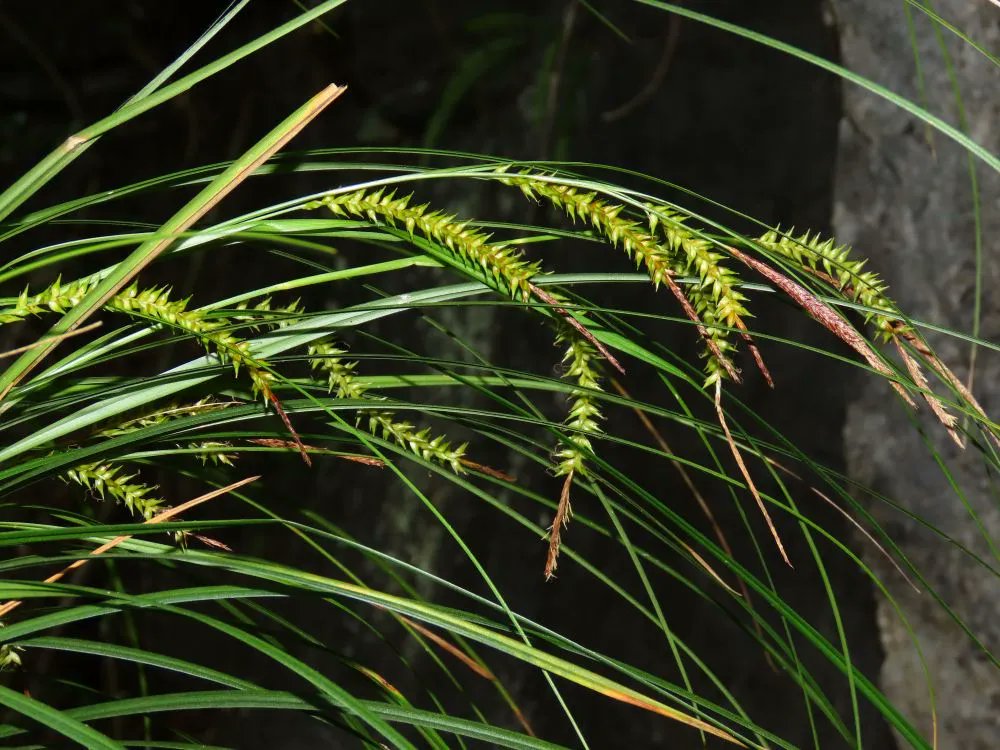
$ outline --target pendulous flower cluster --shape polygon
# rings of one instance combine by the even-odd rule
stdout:
[[[467,442],[453,448],[443,435],[433,436],[429,428],[420,428],[407,421],[397,419],[393,412],[372,408],[359,411],[359,420],[366,419],[369,432],[395,442],[405,449],[427,461],[432,461],[448,467],[457,474],[464,473],[463,464]],[[379,397],[370,395],[366,386],[356,375],[357,362],[345,362],[342,357],[347,351],[328,343],[318,343],[309,346],[308,352],[311,368],[325,372],[327,376],[328,390],[339,398],[379,402]]]
[[[326,207],[336,215],[358,217],[374,223],[384,222],[393,227],[402,225],[411,236],[417,231],[447,250],[449,261],[459,263],[479,276],[489,285],[513,297],[528,301],[531,296],[530,280],[539,272],[538,264],[525,261],[521,251],[501,243],[490,243],[491,235],[473,229],[468,221],[460,221],[453,215],[438,211],[429,211],[427,204],[411,205],[412,195],[396,197],[394,192],[381,190],[370,192],[358,191],[328,196],[319,201],[307,204],[306,208]]]

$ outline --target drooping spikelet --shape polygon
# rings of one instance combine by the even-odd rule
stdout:
[[[659,230],[674,255],[674,267],[678,274],[696,276],[700,282],[686,287],[686,292],[703,323],[709,337],[720,351],[727,355],[733,347],[730,337],[733,330],[748,331],[744,319],[751,316],[744,304],[746,298],[738,289],[740,280],[736,273],[724,263],[726,256],[714,247],[712,243],[686,226],[687,216],[670,207],[647,204],[650,232],[654,234]],[[706,367],[709,377],[705,385],[711,385],[726,373],[718,359],[709,355]]]
[[[419,428],[407,421],[397,419],[392,412],[373,408],[359,411],[359,420],[366,419],[369,432],[395,442],[402,447],[425,460],[432,461],[448,467],[457,474],[464,473],[463,464],[467,443],[454,447],[441,435],[432,436],[429,428]],[[357,362],[345,362],[342,357],[346,351],[328,343],[317,343],[309,346],[308,353],[312,369],[326,372],[328,390],[339,398],[377,402],[381,399],[368,393],[368,388],[356,375]]]
[[[556,344],[566,344],[563,360],[565,367],[564,378],[573,380],[576,386],[571,393],[571,406],[568,415],[563,423],[569,432],[554,454],[555,464],[554,475],[565,477],[553,521],[549,531],[548,552],[544,569],[544,575],[547,581],[552,578],[557,568],[562,541],[562,533],[572,517],[571,490],[575,478],[588,475],[587,461],[593,454],[592,438],[602,432],[599,422],[602,418],[593,391],[600,391],[600,369],[598,357],[592,345],[571,326],[563,324],[559,331]]]
[[[163,503],[163,499],[156,495],[157,487],[131,481],[136,475],[124,474],[122,467],[107,463],[95,463],[78,466],[66,472],[65,477],[95,493],[102,499],[110,498],[124,505],[130,512],[147,520],[154,516]]]
[[[569,430],[566,440],[554,455],[557,462],[554,472],[556,476],[564,476],[573,473],[582,476],[587,473],[586,460],[593,450],[590,438],[602,432],[599,422],[602,417],[593,392],[601,390],[599,359],[593,347],[575,331],[563,325],[556,342],[566,346],[563,358],[565,369],[563,377],[574,381],[576,386],[571,395],[571,405],[564,424]]]
[[[837,244],[832,238],[824,240],[817,234],[813,235],[806,233],[796,237],[789,233],[771,230],[755,240],[757,244],[774,253],[794,262],[798,266],[817,275],[851,300],[876,311],[865,313],[865,320],[875,326],[886,340],[901,330],[900,312],[894,302],[886,296],[887,286],[877,273],[863,270],[868,260],[851,258],[851,247]]]
[[[452,258],[484,280],[488,285],[526,301],[531,298],[530,281],[539,271],[538,263],[525,262],[521,251],[501,243],[490,243],[491,236],[470,227],[469,222],[457,220],[455,216],[438,211],[429,211],[427,204],[411,205],[412,196],[395,197],[395,192],[380,190],[369,192],[363,190],[331,196],[309,204],[305,208],[327,207],[336,215],[362,218],[374,223],[383,222],[394,227],[401,225],[410,235],[419,232],[445,249]]]
[[[706,303],[703,295],[698,290],[693,297],[684,293],[673,279],[679,268],[686,268],[689,261],[681,258],[678,248],[658,241],[653,232],[655,225],[648,230],[642,222],[626,217],[624,206],[598,197],[597,192],[581,190],[573,186],[555,181],[550,177],[525,171],[518,174],[510,174],[500,169],[504,176],[499,180],[504,184],[518,187],[524,195],[533,200],[543,199],[565,212],[573,221],[580,221],[590,224],[614,246],[620,248],[640,267],[644,266],[653,286],[666,285],[695,325],[708,347],[707,386],[725,375],[738,381],[739,375],[727,352],[731,346],[716,321],[720,313]],[[741,305],[731,306],[741,301],[731,296],[728,305],[721,315],[728,318],[733,313],[746,314]],[[701,303],[702,308],[712,313],[712,322],[703,320],[695,302]],[[700,264],[704,264],[710,256],[701,252]]]

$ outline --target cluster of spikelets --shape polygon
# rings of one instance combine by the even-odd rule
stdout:
[[[369,432],[389,441],[393,441],[405,449],[425,460],[438,463],[449,468],[458,475],[464,472],[463,463],[467,447],[466,442],[453,448],[443,435],[433,435],[430,428],[420,428],[407,421],[398,419],[392,412],[373,408],[359,411],[358,420],[366,420]],[[380,398],[369,393],[367,387],[356,375],[357,362],[345,362],[342,357],[347,352],[327,342],[309,345],[308,354],[311,367],[327,375],[328,390],[339,398],[378,402]]]
[[[533,200],[546,200],[573,220],[588,223],[614,246],[620,248],[640,267],[644,267],[654,286],[666,285],[696,326],[706,345],[706,387],[727,376],[738,381],[738,372],[731,360],[731,345],[724,327],[742,327],[742,317],[748,315],[743,305],[744,298],[733,288],[731,274],[718,262],[721,256],[711,251],[709,243],[686,229],[675,213],[650,210],[648,223],[626,216],[624,206],[599,197],[596,192],[584,191],[533,173],[507,174],[502,172],[501,183],[519,188],[524,195]],[[702,283],[685,293],[674,280],[678,273],[686,273],[690,269],[696,270]],[[655,235],[658,224],[668,236],[662,241]]]
[[[554,453],[554,474],[566,477],[550,533],[546,577],[551,577],[557,564],[562,529],[570,517],[570,489],[575,477],[586,476],[586,460],[592,453],[591,437],[600,434],[600,415],[595,394],[599,389],[597,343],[559,304],[559,296],[541,292],[530,280],[541,272],[538,264],[528,264],[503,245],[491,245],[489,236],[474,230],[451,215],[429,210],[426,205],[411,206],[411,197],[397,198],[393,193],[356,191],[328,197],[308,207],[327,206],[335,215],[353,217],[378,225],[403,226],[408,234],[419,232],[436,246],[436,252],[448,264],[479,270],[478,276],[494,288],[525,300],[538,296],[560,313],[557,342],[566,345],[565,376],[576,384],[564,424],[568,433]],[[644,266],[654,286],[666,285],[696,325],[707,346],[707,386],[727,377],[737,380],[739,375],[730,358],[729,332],[736,330],[749,339],[743,319],[748,315],[733,272],[720,263],[723,256],[714,250],[711,243],[684,225],[684,217],[668,209],[649,206],[646,222],[627,217],[625,207],[547,177],[526,173],[502,175],[501,181],[519,188],[528,198],[546,200],[575,220],[586,221],[613,245],[624,250],[640,267]],[[313,364],[327,369],[330,390],[351,398],[363,395],[354,376],[354,364],[342,362],[336,349]],[[381,426],[384,435],[405,445],[409,436],[387,426],[385,417],[374,416],[368,422],[373,433]],[[673,278],[678,275],[694,275],[699,280],[684,292]],[[433,442],[422,450],[432,451],[437,445]],[[754,348],[761,370],[767,371]],[[426,431],[417,435],[426,441]]]
[[[336,195],[308,204],[306,208],[326,207],[337,216],[361,218],[375,224],[386,224],[392,227],[403,227],[411,237],[416,231],[451,252],[445,261],[453,264],[457,261],[492,287],[497,288],[513,297],[527,301],[531,296],[530,280],[539,272],[538,264],[524,261],[521,251],[501,243],[490,243],[491,235],[473,229],[467,221],[458,221],[455,216],[438,211],[430,211],[427,204],[411,205],[412,196],[396,197],[394,192],[380,189],[373,191],[357,191]]]
[[[274,379],[265,362],[251,355],[249,342],[231,333],[232,320],[218,317],[210,318],[204,311],[188,309],[188,300],[171,300],[169,289],[160,287],[143,290],[134,284],[108,300],[106,309],[163,324],[188,333],[199,339],[223,361],[231,363],[237,376],[242,368],[248,373],[254,392],[273,402],[272,386]],[[72,469],[65,477],[86,487],[102,498],[109,497],[120,502],[135,513],[148,519],[162,501],[154,496],[156,488],[132,481],[136,476],[125,474],[121,467],[111,464],[89,464]],[[432,436],[429,430],[395,418],[391,413],[380,410],[365,410],[370,431],[392,440],[424,459],[437,461],[460,474],[466,446],[452,447],[443,436]],[[46,313],[61,313],[79,304],[101,279],[94,276],[64,284],[58,280],[38,294],[21,293],[14,307],[0,312],[0,323],[10,323]],[[318,344],[310,347],[311,364],[327,373],[330,389],[342,398],[376,400],[353,374],[356,363],[343,363],[337,355],[345,353],[328,345]],[[164,409],[103,430],[102,436],[110,437],[218,405],[202,401],[192,405]],[[266,298],[248,310],[246,315],[236,315],[232,318],[255,331],[261,326],[261,312],[281,313],[282,317],[267,316],[267,324],[279,326],[295,319],[300,310],[296,303],[275,310]],[[198,443],[192,445],[203,462],[231,465],[233,458],[225,443]],[[492,259],[510,259],[511,255],[487,250],[481,254]],[[433,222],[439,234],[445,229],[440,218]],[[466,241],[470,239],[470,231],[463,228],[458,230]]]
[[[307,208],[327,208],[335,215],[398,231],[401,236],[422,237],[417,246],[444,263],[463,270],[502,294],[527,302],[537,297],[549,306],[541,310],[557,327],[556,343],[565,347],[563,377],[573,383],[563,439],[553,453],[554,475],[566,477],[550,535],[546,576],[552,576],[559,552],[560,532],[571,516],[569,496],[574,477],[587,477],[593,438],[601,434],[599,400],[602,357],[617,366],[607,350],[561,305],[558,293],[543,291],[531,281],[542,273],[539,263],[526,261],[520,249],[493,239],[467,221],[381,189],[345,192],[308,204]],[[761,264],[693,229],[686,215],[669,206],[649,204],[634,209],[540,172],[500,170],[497,179],[536,201],[546,201],[575,221],[584,222],[646,271],[654,287],[666,286],[700,333],[705,345],[706,387],[715,385],[717,410],[722,379],[740,380],[734,361],[734,333],[746,342],[766,379],[771,379],[744,323],[749,316],[738,275],[725,263],[732,256],[761,271]],[[135,284],[110,299],[105,308],[189,333],[239,374],[241,367],[248,375],[255,393],[274,403],[305,457],[305,450],[272,393],[274,377],[266,363],[252,355],[249,342],[231,333],[235,324],[257,331],[262,325],[279,326],[301,316],[297,303],[274,312],[268,299],[225,318],[188,308],[188,300],[171,300],[168,287],[140,290]],[[797,237],[770,230],[752,243],[824,282],[840,295],[870,309],[865,317],[887,338],[907,337],[908,331],[878,276],[850,257],[850,249],[809,234]],[[357,418],[370,432],[415,454],[462,474],[467,444],[452,447],[446,439],[376,406],[383,400],[368,392],[368,386],[356,375],[357,362],[344,360],[345,351],[327,343],[315,343],[307,349],[311,368],[325,375],[328,390],[340,398],[372,403],[372,408],[360,407]],[[132,481],[136,478],[113,464],[91,464],[70,470],[66,477],[148,519],[160,505],[155,488]],[[58,280],[39,294],[22,293],[14,306],[0,311],[0,325],[49,312],[61,313],[77,305],[101,280],[95,276],[64,284]],[[214,405],[203,403],[164,410],[103,431],[107,437]],[[228,464],[233,460],[224,443],[193,444],[202,460]],[[922,357],[946,377],[950,374],[932,354],[917,347]],[[768,278],[789,281],[772,269],[763,269]],[[929,398],[939,417],[942,408]]]
[[[744,319],[751,316],[744,305],[746,298],[738,289],[741,278],[723,262],[726,256],[709,240],[689,228],[685,223],[688,217],[669,207],[646,204],[650,232],[656,235],[658,230],[671,254],[675,272],[684,276],[695,277],[697,281],[684,287],[683,291],[691,302],[713,346],[709,348],[706,368],[709,374],[706,387],[730,373],[727,363],[712,354],[717,351],[728,357],[732,348],[729,336],[735,329],[751,344]]]
[[[624,205],[561,181],[554,176],[525,170],[515,174],[503,167],[495,171],[501,183],[516,187],[531,200],[548,202],[573,220],[589,224],[613,246],[622,249],[639,267],[644,266],[653,286],[666,285],[696,327],[706,346],[706,388],[714,386],[717,414],[738,463],[769,524],[778,547],[784,557],[784,549],[725,424],[720,387],[724,377],[739,382],[739,373],[731,360],[735,348],[730,337],[736,332],[745,342],[766,381],[773,385],[770,375],[744,321],[750,316],[739,288],[740,278],[723,262],[732,257],[761,274],[785,292],[830,331],[857,351],[874,370],[886,376],[908,404],[914,403],[892,372],[858,333],[815,295],[772,267],[730,246],[715,242],[687,225],[687,217],[670,207],[647,204],[642,207],[647,222],[632,218]],[[876,273],[864,269],[865,261],[850,258],[850,248],[808,234],[797,237],[771,230],[749,244],[791,262],[794,269],[819,279],[840,297],[867,307],[865,317],[887,341],[892,339],[908,371],[937,418],[960,447],[963,443],[955,428],[957,421],[931,389],[913,353],[958,391],[983,419],[986,414],[965,387],[903,320],[895,304],[885,294],[886,286]],[[695,278],[683,288],[675,279],[685,276]],[[568,504],[568,482],[559,505]],[[550,542],[550,565],[554,553]]]
[[[248,372],[255,392],[270,393],[271,374],[262,369],[262,364],[248,354],[249,345],[225,329],[230,323],[220,319],[208,319],[202,311],[187,310],[187,300],[171,300],[168,289],[162,287],[140,290],[137,285],[132,285],[109,300],[106,309],[163,324],[190,333],[216,352],[221,360],[231,362],[237,373],[242,365]],[[148,520],[160,509],[164,501],[158,494],[157,487],[134,481],[138,474],[129,474],[121,466],[111,463],[93,463],[75,467],[64,474],[63,479],[83,486],[102,499],[110,499],[121,504],[133,514]],[[96,275],[64,284],[59,279],[41,292],[32,296],[26,289],[18,298],[15,306],[0,313],[0,323],[10,323],[46,313],[62,313],[74,307],[101,281]],[[184,407],[169,407],[102,430],[98,436],[112,437],[166,421],[171,418],[214,406],[204,400]],[[224,451],[224,444],[193,444],[201,461],[230,465],[233,457]]]
[[[739,381],[738,372],[731,359],[735,349],[730,337],[735,332],[746,341],[767,381],[771,378],[749,335],[745,321],[750,315],[745,305],[746,298],[739,290],[740,278],[726,263],[725,248],[688,226],[688,217],[669,206],[645,204],[646,224],[627,216],[625,206],[559,181],[552,176],[526,170],[515,174],[503,168],[497,171],[503,184],[518,187],[529,199],[547,201],[574,220],[588,223],[613,245],[625,251],[640,266],[644,265],[653,285],[666,284],[695,324],[706,344],[706,388],[726,377]],[[795,267],[822,280],[847,299],[869,308],[864,317],[888,340],[908,331],[895,304],[885,295],[886,285],[875,272],[863,270],[867,261],[850,258],[850,248],[808,233],[798,237],[770,229],[752,244],[794,263]],[[681,288],[673,279],[683,276],[695,277],[696,281]]]
[[[333,196],[308,204],[307,208],[328,207],[335,215],[354,217],[377,225],[402,226],[410,236],[417,232],[436,243],[446,262],[469,268],[493,288],[525,301],[542,293],[530,281],[541,272],[539,263],[525,263],[520,252],[502,244],[490,243],[490,236],[470,228],[469,223],[442,212],[428,210],[427,204],[411,205],[411,196],[397,198],[393,192],[361,190]],[[555,452],[555,475],[567,477],[562,500],[550,537],[550,560],[545,572],[550,577],[558,554],[559,530],[569,519],[569,488],[574,476],[584,476],[586,457],[592,453],[590,437],[601,432],[598,423],[600,415],[593,392],[599,390],[597,354],[594,346],[569,324],[560,322],[557,342],[567,346],[564,362],[566,366],[565,377],[574,381],[581,389],[573,392],[569,414],[564,423],[569,434]],[[466,445],[452,451],[442,436],[432,437],[427,429],[418,431],[407,422],[399,422],[386,412],[372,411],[368,413],[369,431],[393,440],[426,459],[446,464],[458,472]],[[344,352],[328,345],[310,348],[313,365],[327,371],[329,388],[342,397],[363,398],[366,392],[355,376],[356,363],[345,363],[340,357]],[[621,227],[623,241],[627,247],[638,247],[635,254],[640,257],[653,242],[645,238],[637,242],[638,234],[609,214],[607,226]],[[658,268],[659,256],[645,258],[650,269]],[[558,303],[558,295],[546,295],[552,303]]]

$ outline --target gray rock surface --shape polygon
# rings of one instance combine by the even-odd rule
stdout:
[[[975,290],[975,226],[968,156],[959,146],[889,103],[853,85],[846,84],[835,195],[834,226],[839,240],[853,244],[889,280],[892,296],[914,317],[965,332],[972,331]],[[851,476],[887,495],[996,567],[996,556],[983,535],[1000,536],[1000,508],[976,447],[960,451],[924,412],[916,417],[927,439],[912,428],[910,414],[882,383],[866,378],[849,405],[845,436]],[[925,590],[919,594],[904,584],[883,558],[869,550],[868,561],[887,583],[918,638],[934,682],[940,747],[989,750],[1000,746],[1000,672]],[[1000,151],[1000,73],[988,59],[914,9],[913,22],[928,109],[953,124],[961,122],[943,50],[950,56],[968,120],[967,133],[993,153]],[[870,509],[925,577],[990,651],[1000,646],[1000,581],[958,548],[887,505],[875,502]],[[903,3],[835,0],[844,65],[917,102],[922,96]],[[915,724],[930,735],[931,715],[927,684],[917,652],[900,617],[885,598],[879,602],[879,625],[886,656],[881,673],[881,687]],[[982,215],[982,339],[1000,341],[1000,179],[981,163],[977,165]],[[1000,45],[1000,9],[985,1],[943,0],[935,5],[938,13],[991,51]],[[1000,411],[1000,356],[981,348],[975,361],[975,393],[987,412],[995,417]],[[968,342],[928,332],[930,342],[963,381],[969,377],[970,349]],[[937,449],[964,494],[967,509],[928,450]],[[984,530],[978,529],[969,509],[976,514]]]

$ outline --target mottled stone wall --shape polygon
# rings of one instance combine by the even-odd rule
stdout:
[[[975,288],[975,238],[974,205],[967,153],[946,137],[929,133],[914,117],[850,84],[845,90],[834,216],[837,236],[869,255],[891,283],[893,296],[915,317],[965,332],[972,331]],[[888,397],[883,384],[870,380],[859,387],[849,408],[845,436],[850,474],[886,494],[986,560],[997,561],[985,539],[897,400]],[[940,747],[985,750],[1000,747],[1000,678],[995,667],[926,591],[919,594],[904,585],[883,558],[870,553],[869,562],[886,579],[917,634],[934,679],[939,715]],[[929,18],[913,10],[916,45],[925,82],[926,107],[953,124],[960,121],[941,43],[954,65],[972,138],[994,153],[1000,151],[1000,75],[989,59],[945,30],[938,36]],[[990,650],[1000,645],[1000,588],[997,578],[945,540],[883,504],[875,503],[871,510],[891,531],[906,554]],[[864,0],[835,1],[845,66],[920,102],[917,70],[902,3],[875,3]],[[931,728],[928,695],[922,668],[904,626],[887,601],[880,602],[879,623],[886,656],[880,680],[889,697],[923,730]],[[1000,340],[1000,244],[1000,179],[981,163],[977,168],[982,214],[982,339]],[[975,446],[961,452],[922,414],[928,441],[942,456],[988,534],[1000,535],[1000,510]],[[1000,10],[986,1],[942,0],[936,10],[988,49],[996,50],[1000,41]],[[975,393],[989,414],[1000,413],[1000,356],[980,350],[975,370]],[[963,380],[969,376],[970,344],[929,332],[931,343]]]

